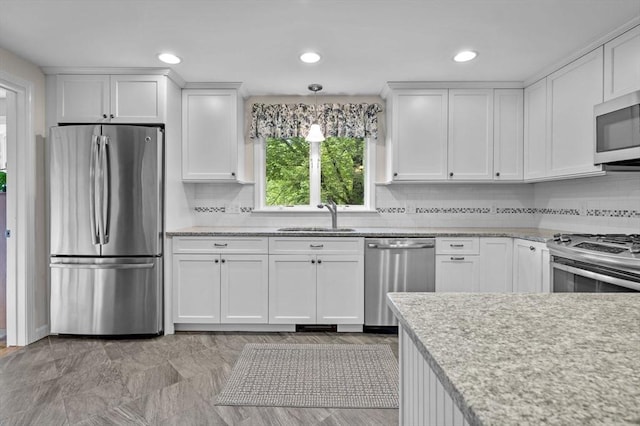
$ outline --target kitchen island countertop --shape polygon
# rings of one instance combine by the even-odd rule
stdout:
[[[640,424],[640,294],[587,294],[583,293],[539,294],[390,293],[388,303],[402,326],[461,411],[468,423],[473,425],[488,424],[504,425],[519,424]]]
[[[394,228],[356,227],[354,232],[340,232],[326,231],[322,232],[296,231],[281,231],[274,227],[213,227],[197,226],[165,232],[168,237],[193,236],[225,237],[262,236],[268,237],[287,236],[342,237],[388,237],[392,238],[409,237],[508,237],[525,239],[532,241],[545,242],[558,232],[553,230],[533,228],[483,228],[479,227],[441,228],[401,227]]]

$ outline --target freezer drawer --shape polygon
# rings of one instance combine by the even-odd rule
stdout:
[[[55,258],[51,258],[51,333],[58,334],[101,335],[118,335],[159,334],[162,330],[162,258]]]

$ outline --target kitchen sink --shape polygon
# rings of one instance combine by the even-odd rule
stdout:
[[[291,232],[354,232],[356,229],[348,228],[335,228],[319,227],[286,227],[284,228],[279,228],[278,231]]]

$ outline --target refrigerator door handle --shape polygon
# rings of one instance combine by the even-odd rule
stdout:
[[[109,243],[109,237],[110,228],[111,208],[111,160],[109,142],[109,136],[102,136],[103,142],[103,147],[104,151],[102,169],[103,167],[103,180],[102,185],[106,194],[106,208],[104,212],[104,217],[103,221],[104,225],[104,243]]]
[[[98,162],[98,179],[97,212],[98,230],[99,242],[101,245],[106,243],[105,233],[104,210],[105,187],[104,184],[105,173],[104,166],[105,148],[104,143],[104,137],[100,135],[100,146]]]
[[[96,166],[98,161],[99,145],[100,143],[99,136],[94,134],[92,137],[90,161],[90,171],[89,194],[89,207],[90,211],[89,216],[90,222],[92,243],[95,245],[100,244],[98,233],[99,233],[96,224],[96,196],[95,192],[96,182]]]
[[[97,264],[75,263],[50,263],[50,268],[73,269],[149,269],[153,267],[155,263],[146,263],[124,264]]]

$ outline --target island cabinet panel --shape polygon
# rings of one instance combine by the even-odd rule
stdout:
[[[401,426],[424,425],[463,426],[468,424],[460,409],[445,389],[442,383],[402,326],[399,326],[399,367],[400,371],[399,402],[399,422]]]
[[[604,100],[606,101],[632,92],[636,90],[640,90],[640,26],[636,26],[608,43],[604,44]]]

